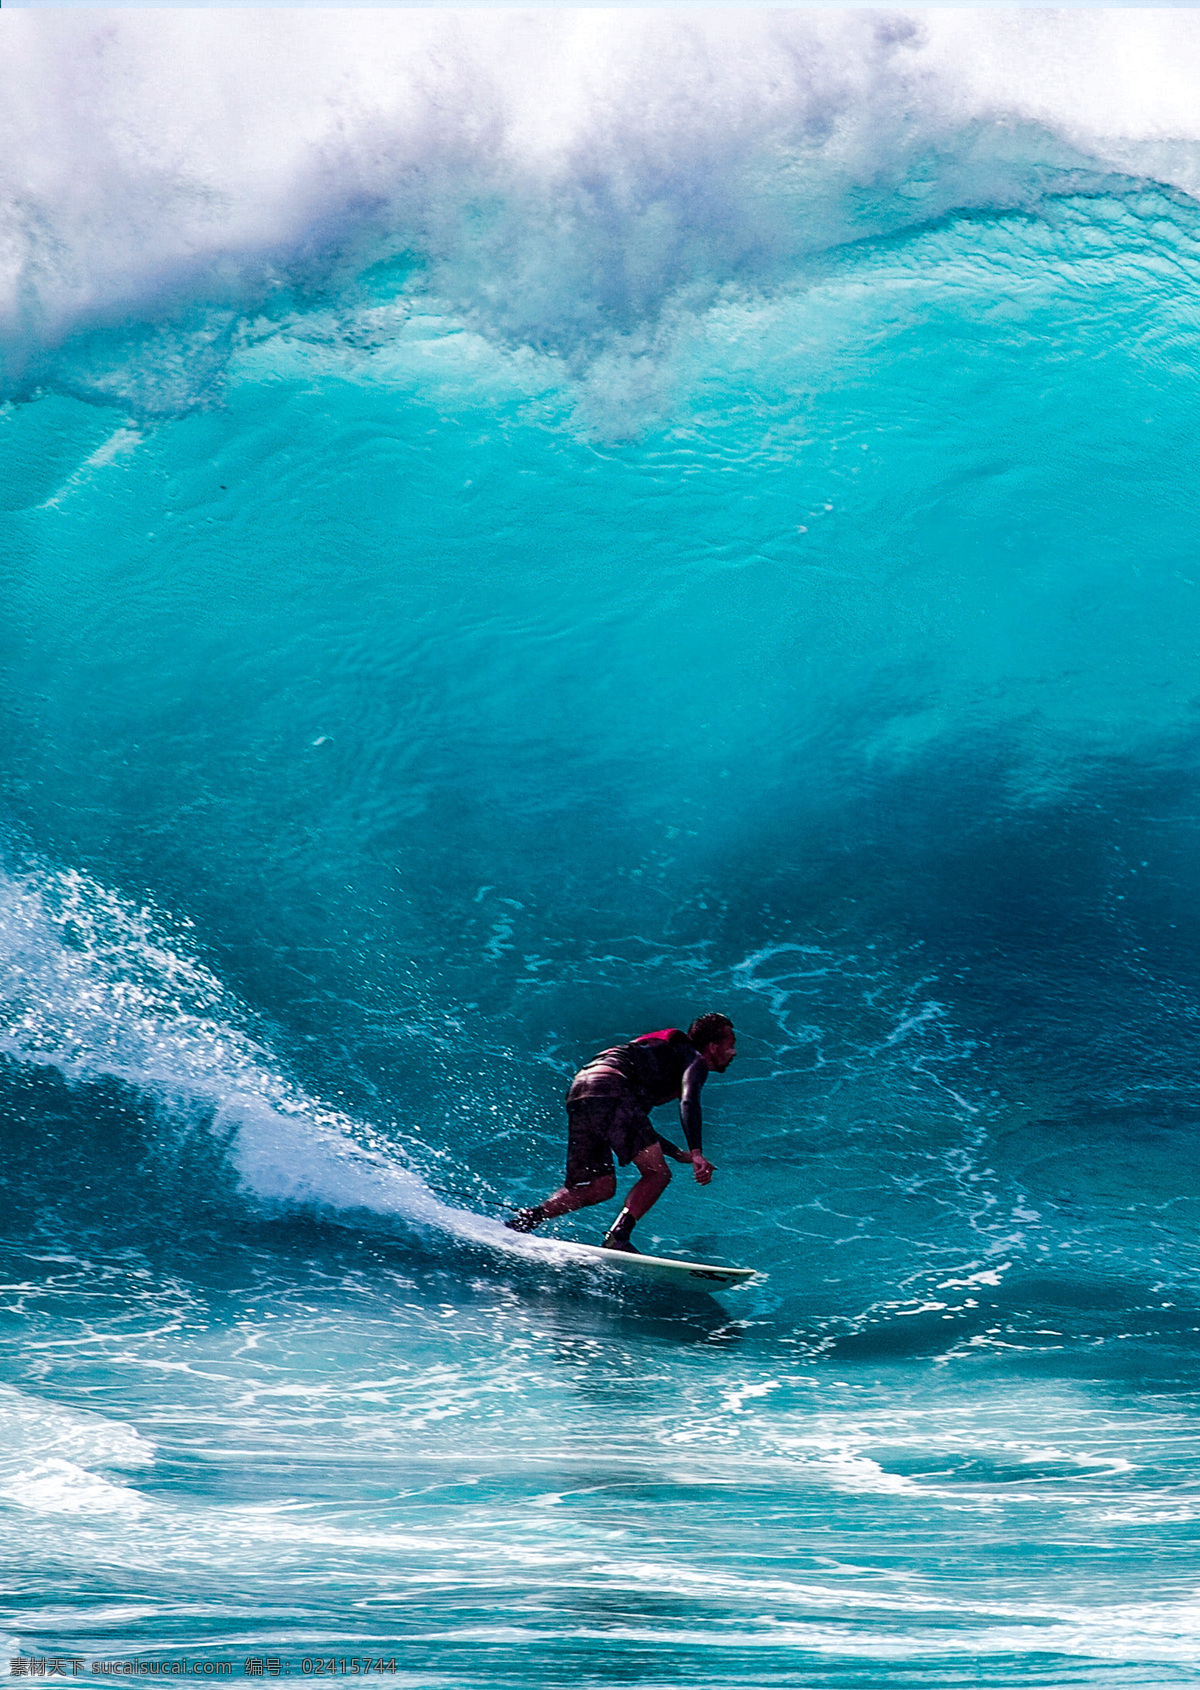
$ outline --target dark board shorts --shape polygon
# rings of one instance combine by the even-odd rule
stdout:
[[[565,1183],[567,1187],[587,1184],[606,1175],[615,1176],[613,1154],[623,1166],[658,1140],[658,1135],[644,1110],[628,1094],[593,1096],[567,1097],[568,1143]]]

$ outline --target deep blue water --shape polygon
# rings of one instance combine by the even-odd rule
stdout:
[[[405,1686],[1173,1685],[1199,1677],[1200,671],[1200,236],[1195,143],[1177,100],[1200,61],[1194,14],[1005,18],[883,15],[228,18],[5,14],[0,347],[1,1214],[0,1497],[10,1561],[3,1656],[150,1661],[384,1659]],[[641,1231],[660,1248],[752,1263],[765,1277],[723,1300],[648,1301],[524,1248],[498,1220],[558,1182],[568,1078],[597,1048],[716,1007],[736,1020],[740,1059],[704,1093],[712,1187],[678,1179]],[[561,1222],[557,1236],[595,1241],[612,1209]]]

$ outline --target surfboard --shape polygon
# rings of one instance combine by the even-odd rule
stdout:
[[[573,1244],[568,1247],[572,1255],[586,1259],[595,1259],[597,1265],[629,1277],[687,1289],[710,1291],[737,1286],[758,1275],[756,1269],[682,1260],[607,1249],[600,1246]]]

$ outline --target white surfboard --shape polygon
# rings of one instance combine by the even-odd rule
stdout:
[[[618,1251],[582,1244],[567,1245],[572,1256],[595,1260],[596,1265],[622,1274],[628,1277],[699,1291],[710,1291],[737,1286],[758,1275],[755,1269],[666,1258],[632,1252]]]

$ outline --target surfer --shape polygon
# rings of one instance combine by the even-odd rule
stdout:
[[[529,1233],[549,1219],[612,1199],[617,1189],[613,1152],[622,1166],[632,1161],[641,1175],[603,1241],[604,1248],[637,1253],[630,1239],[634,1227],[660,1197],[672,1178],[664,1157],[691,1164],[697,1184],[708,1185],[715,1169],[703,1154],[700,1092],[710,1072],[723,1073],[734,1058],[736,1041],[733,1025],[727,1016],[714,1012],[702,1015],[685,1031],[668,1027],[599,1053],[576,1075],[567,1096],[568,1138],[565,1184],[539,1205],[518,1209],[506,1224],[513,1231]],[[687,1149],[681,1149],[657,1131],[649,1119],[649,1110],[677,1098]]]

